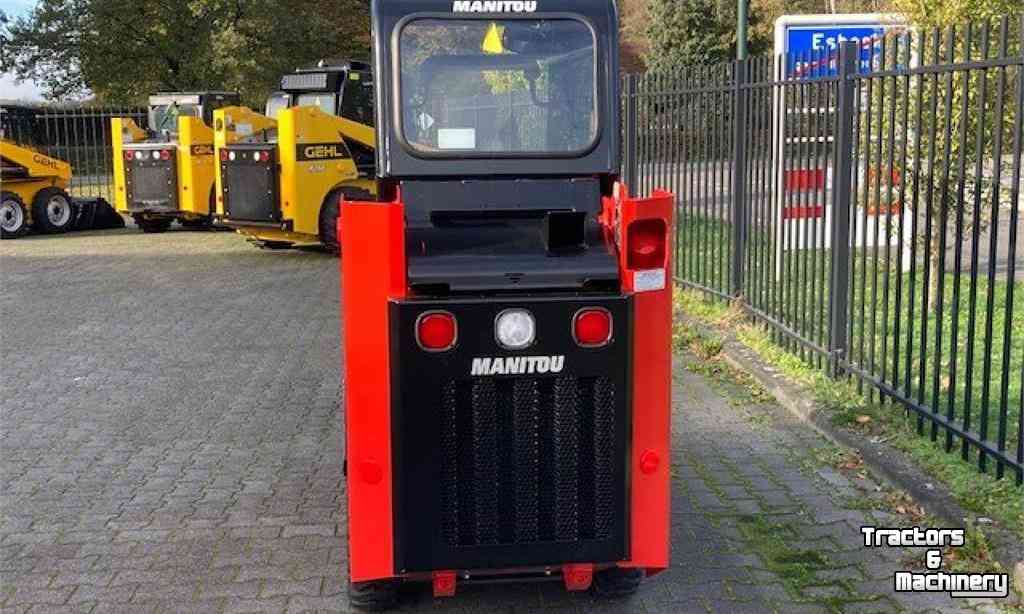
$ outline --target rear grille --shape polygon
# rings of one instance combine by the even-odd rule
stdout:
[[[519,297],[511,298],[394,301],[391,305],[392,437],[395,573],[407,573],[443,569],[503,569],[580,562],[606,562],[624,560],[629,554],[626,464],[629,452],[629,298],[616,296],[563,297]],[[495,357],[514,358],[497,345],[492,332],[497,314],[510,307],[530,309],[537,321],[537,338],[530,355],[560,357],[561,371],[543,374],[473,375],[473,361]],[[419,315],[431,310],[446,310],[457,318],[460,333],[457,345],[446,353],[425,352],[418,346],[414,332]],[[570,324],[576,312],[586,306],[608,308],[617,334],[609,347],[580,348],[573,339]]]
[[[609,378],[560,376],[553,378],[522,378],[503,380],[480,378],[445,381],[441,388],[440,407],[441,488],[439,493],[443,536],[449,546],[513,545],[603,539],[611,536],[614,510],[615,386]]]
[[[126,184],[129,208],[138,210],[157,209],[177,210],[177,189],[176,166],[173,160],[165,161],[146,161],[140,162],[136,161],[126,164],[127,172]]]
[[[265,223],[275,223],[280,221],[281,217],[278,199],[278,177],[276,171],[276,158],[273,147],[267,146],[242,148],[237,146],[228,150],[237,156],[237,160],[221,161],[222,188],[225,214],[232,221],[249,221]],[[267,152],[271,157],[266,161],[253,161],[252,154],[256,152]]]

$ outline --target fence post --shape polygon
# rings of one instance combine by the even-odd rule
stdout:
[[[858,44],[852,40],[840,43],[838,63],[837,104],[834,168],[832,175],[832,216],[829,310],[830,327],[828,341],[831,375],[836,378],[842,375],[841,361],[846,359],[848,350],[849,286],[850,262],[851,258],[850,227],[851,206],[853,201],[852,189],[854,124],[857,109],[855,76],[857,72],[859,57]]]
[[[748,60],[734,61],[734,103],[735,107],[733,140],[732,197],[731,216],[732,240],[730,295],[737,298],[743,294],[744,267],[746,243],[747,205],[746,200],[747,136],[748,132],[747,119],[747,88]]]
[[[638,104],[637,95],[637,76],[632,74],[624,75],[625,89],[624,128],[624,158],[623,162],[624,170],[624,181],[632,194],[639,194],[639,187],[638,183],[639,167],[637,156],[637,145],[638,137],[637,124],[638,120],[637,115]]]

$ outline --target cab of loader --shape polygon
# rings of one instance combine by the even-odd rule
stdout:
[[[375,2],[375,35],[382,44],[378,46],[378,166],[385,181],[400,186],[406,208],[409,287],[429,293],[539,289],[599,289],[618,285],[616,257],[607,246],[598,222],[603,196],[609,196],[619,167],[618,96],[618,57],[607,24],[615,19],[611,3],[555,2],[567,15],[555,18],[546,3],[544,18],[527,13],[452,13],[452,3],[425,3],[443,13],[427,18],[422,2]]]
[[[179,131],[178,118],[182,116],[199,118],[206,126],[213,126],[213,113],[216,109],[240,104],[240,96],[237,92],[215,91],[185,92],[180,93],[164,92],[148,97],[148,132],[157,135],[177,135]]]
[[[339,116],[367,126],[374,126],[374,86],[372,68],[367,62],[333,58],[320,60],[313,64],[299,68],[293,73],[282,76],[279,91],[268,97],[265,116],[273,118],[284,108],[303,106],[313,106],[328,114]],[[373,175],[374,149],[352,139],[345,140],[360,171]]]
[[[376,92],[378,201],[345,201],[341,207],[342,277],[350,604],[373,610],[392,605],[400,582],[431,580],[435,596],[450,596],[463,581],[562,577],[568,590],[594,589],[603,595],[625,595],[668,565],[668,472],[671,293],[668,242],[672,197],[659,191],[650,199],[632,198],[619,180],[619,110],[618,21],[615,0],[373,0],[371,6]]]

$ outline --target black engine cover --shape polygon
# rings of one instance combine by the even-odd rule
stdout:
[[[449,300],[414,300],[391,303],[392,410],[395,570],[397,574],[443,569],[470,570],[624,560],[628,555],[628,517],[626,467],[629,443],[631,302],[627,297],[602,295]],[[447,310],[458,319],[458,339],[455,348],[438,354],[422,350],[414,338],[418,315],[430,310]],[[535,345],[520,351],[503,350],[495,340],[495,318],[508,308],[528,308],[538,324]],[[580,348],[572,338],[572,319],[579,308],[604,306],[613,317],[613,340],[603,348]]]

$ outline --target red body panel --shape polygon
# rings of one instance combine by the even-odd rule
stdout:
[[[394,576],[393,539],[388,301],[406,294],[403,208],[399,199],[392,203],[345,202],[341,208],[339,232],[344,256],[341,260],[344,343],[346,450],[348,485],[349,558],[351,579],[356,582],[387,578]]]
[[[390,416],[389,301],[404,297],[407,292],[403,207],[399,197],[392,204],[349,202],[343,203],[339,223],[342,251],[342,300],[344,321],[346,452],[348,467],[348,505],[350,577],[356,582],[394,577]],[[671,364],[671,235],[674,195],[658,191],[649,199],[626,198],[624,187],[617,186],[615,198],[605,198],[601,221],[618,242],[623,291],[633,294],[633,415],[630,469],[630,557],[618,565],[645,569],[649,575],[665,569],[669,564]],[[652,219],[663,220],[665,229],[664,288],[638,292],[633,271],[627,267],[629,226],[632,222]],[[570,590],[589,586],[593,564],[568,565],[566,581]],[[450,595],[456,582],[451,570],[439,571],[433,575],[435,592]]]
[[[672,304],[670,239],[672,232],[674,195],[658,190],[650,199],[634,199],[624,196],[626,190],[619,186],[617,231],[620,245],[620,265],[624,289],[634,293],[633,372],[633,406],[632,449],[629,467],[631,490],[630,512],[631,520],[630,535],[631,557],[620,566],[642,568],[650,575],[666,569],[669,563],[670,533],[671,343]],[[665,222],[666,234],[664,270],[665,284],[662,290],[635,292],[634,275],[626,266],[629,245],[623,243],[628,235],[627,229],[632,222],[647,219],[659,219]]]

